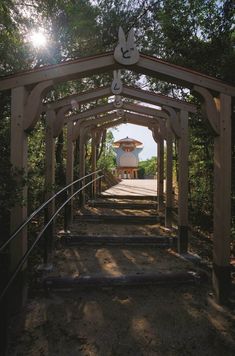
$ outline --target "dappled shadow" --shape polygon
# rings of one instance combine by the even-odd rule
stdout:
[[[206,355],[221,356],[224,352],[227,356],[234,355],[231,338],[233,333],[229,329],[226,333],[213,325],[208,318],[206,296],[207,290],[201,286],[169,288],[148,287],[136,288],[112,288],[101,290],[90,289],[86,290],[81,290],[77,293],[67,293],[59,296],[55,294],[33,301],[29,307],[23,333],[16,340],[15,349],[11,351],[10,355],[58,355],[62,356],[73,355],[94,355],[98,356],[115,355],[147,356],[152,355]]]

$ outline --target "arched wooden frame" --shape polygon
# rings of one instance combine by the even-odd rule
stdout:
[[[130,123],[137,124],[150,127],[152,125],[154,128],[154,136],[158,143],[158,162],[159,166],[158,173],[158,202],[160,211],[163,207],[163,176],[164,168],[163,163],[164,152],[163,139],[166,139],[167,145],[167,153],[166,162],[167,166],[166,191],[166,200],[165,219],[167,227],[171,227],[172,223],[173,193],[172,195],[172,131],[170,127],[166,128],[165,121],[160,118],[157,119],[157,126],[155,122],[156,118],[152,117],[152,118],[141,115],[142,116],[126,112],[123,120]],[[188,246],[188,217],[185,213],[181,211],[188,203],[187,193],[188,191],[187,184],[180,184],[179,189],[180,194],[179,207],[179,217],[178,221],[179,231],[178,237],[179,245],[179,253],[187,252]],[[115,118],[115,114],[110,114],[103,118],[86,120],[86,128],[91,127],[98,121],[102,123]],[[187,180],[188,174],[187,168],[179,172],[182,176],[181,181]],[[80,162],[85,162],[84,161],[84,150],[83,150],[80,157]],[[112,126],[117,124],[120,120],[114,120]],[[82,177],[85,173],[84,168],[83,167],[81,174]],[[187,139],[182,145],[186,144],[185,148],[187,148]],[[75,140],[79,132],[76,132],[74,138]],[[172,109],[168,109],[172,116]],[[181,161],[184,158],[180,156]],[[83,132],[81,136],[85,135]],[[181,219],[183,215],[184,220]]]
[[[137,72],[153,76],[192,89],[201,95],[205,104],[207,119],[215,132],[214,157],[215,176],[214,207],[213,272],[213,284],[218,302],[224,302],[228,297],[230,281],[230,230],[231,208],[230,196],[231,188],[231,96],[235,96],[235,88],[221,81],[191,70],[186,69],[146,55],[140,54],[138,63],[127,67]],[[35,105],[34,111],[38,112],[41,104],[41,96],[53,85],[60,82],[79,78],[106,71],[125,67],[115,62],[112,52],[106,54],[67,62],[57,65],[50,66],[4,78],[0,82],[0,90],[12,89],[12,124],[11,128],[12,140],[11,161],[14,167],[27,170],[27,135],[25,130],[31,127],[34,118],[30,118],[31,113],[30,106]],[[25,250],[27,244],[26,231],[24,231],[18,239],[12,243],[11,251],[14,256],[11,260],[11,267],[15,268],[18,260]],[[12,209],[11,222],[11,229],[15,230],[26,217],[27,213],[26,207],[17,206]],[[27,199],[27,193],[26,188],[23,193],[23,200]],[[215,118],[211,117],[211,112],[217,113]]]

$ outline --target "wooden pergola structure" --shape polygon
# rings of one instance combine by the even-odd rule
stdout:
[[[2,78],[0,82],[0,90],[11,90],[11,164],[27,173],[27,137],[29,132],[33,130],[42,112],[46,112],[47,123],[46,142],[46,185],[53,185],[54,173],[54,157],[55,139],[66,123],[67,127],[68,142],[67,151],[67,169],[66,178],[68,183],[73,180],[73,142],[79,135],[80,139],[80,177],[85,174],[84,145],[88,131],[92,136],[93,170],[96,164],[95,149],[100,136],[100,131],[123,122],[129,122],[148,127],[152,130],[154,139],[158,142],[158,195],[159,209],[165,208],[166,226],[171,226],[172,201],[172,141],[173,135],[177,138],[179,146],[179,198],[178,203],[179,215],[178,219],[179,233],[179,253],[187,252],[188,236],[188,115],[196,112],[196,107],[192,104],[165,96],[122,85],[119,77],[115,78],[111,88],[98,88],[88,92],[75,94],[52,103],[43,103],[43,98],[56,84],[124,68],[172,83],[178,84],[200,97],[205,118],[208,122],[214,135],[214,225],[213,248],[213,284],[217,301],[222,303],[228,297],[230,281],[230,244],[231,194],[231,97],[235,95],[235,88],[217,79],[167,62],[154,57],[137,53],[135,46],[128,48],[120,41],[114,52],[68,61],[60,64],[48,66]],[[71,101],[76,100],[78,104],[86,103],[100,98],[107,97],[113,94],[161,106],[161,111],[144,106],[124,102],[121,106],[122,114],[118,113],[117,108],[112,102],[68,117],[65,116],[71,108]],[[11,245],[11,269],[14,269],[27,247],[27,233],[26,228]],[[12,209],[11,218],[11,231],[15,230],[27,217],[27,209],[25,205],[18,204]],[[166,140],[167,154],[166,165],[167,177],[165,206],[163,202],[163,144]],[[17,298],[22,300],[24,291],[24,269],[19,279]],[[27,201],[27,186],[22,193],[22,201]]]

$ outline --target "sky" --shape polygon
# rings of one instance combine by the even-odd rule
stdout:
[[[128,136],[129,138],[133,138],[143,143],[143,149],[139,156],[140,160],[145,160],[157,155],[157,146],[154,140],[153,141],[152,133],[148,128],[137,125],[131,124],[122,124],[117,127],[117,129],[111,129],[112,132],[114,136],[115,141],[121,139],[125,138]]]

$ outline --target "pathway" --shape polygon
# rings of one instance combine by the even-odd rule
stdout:
[[[121,182],[109,189],[105,191],[102,195],[119,195],[121,196],[126,195],[131,196],[129,195],[136,196],[157,196],[157,180],[151,179],[123,179]]]
[[[183,284],[174,280],[158,284],[156,278],[191,271],[197,272],[197,268],[190,262],[178,258],[172,245],[175,236],[157,222],[156,203],[150,196],[156,196],[156,180],[124,180],[119,184],[105,192],[106,196],[89,204],[75,217],[70,234],[61,235],[54,256],[54,271],[43,281],[47,283],[47,293],[43,294],[39,284],[39,290],[34,292],[35,298],[29,299],[27,307],[22,314],[22,329],[18,335],[12,335],[9,356],[23,355],[28,356],[89,356],[181,356],[185,355],[235,356],[235,332],[233,327],[235,318],[223,312],[218,313],[208,301],[208,295],[211,291],[211,284],[200,282],[197,278],[191,283]],[[119,219],[101,222],[87,217],[105,216],[108,214]],[[156,219],[151,224],[138,222],[147,215]],[[122,196],[126,194],[135,196],[129,200]],[[125,220],[130,216],[135,219],[135,223]],[[114,199],[111,195],[121,195]]]

